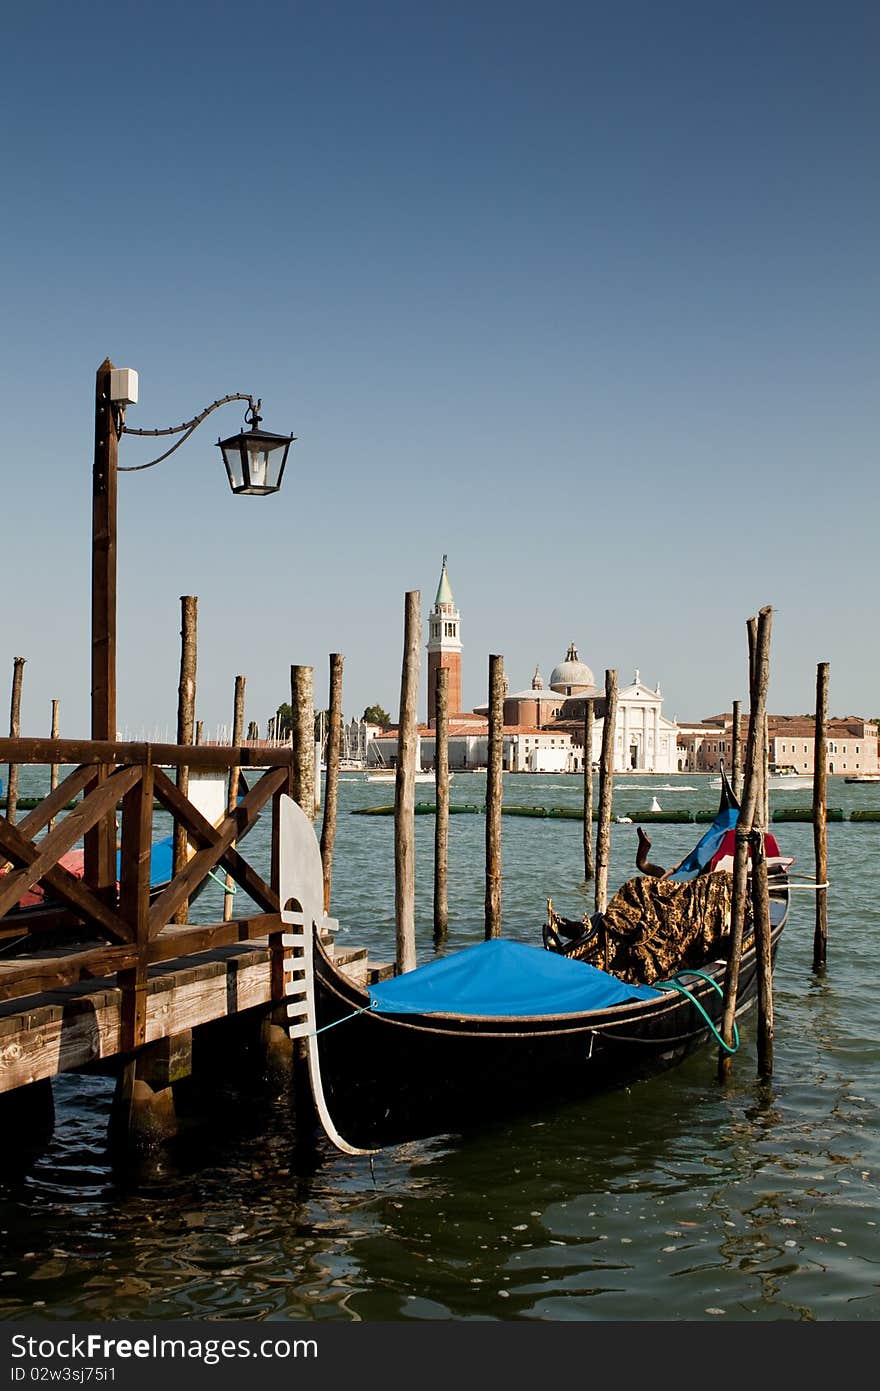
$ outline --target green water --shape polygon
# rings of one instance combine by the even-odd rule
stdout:
[[[250,1078],[221,1095],[189,1097],[191,1123],[178,1143],[124,1176],[112,1172],[105,1145],[111,1086],[105,1079],[66,1077],[56,1083],[57,1126],[50,1147],[28,1172],[0,1186],[0,1316],[7,1319],[188,1318],[422,1320],[871,1320],[879,1317],[880,1008],[874,987],[880,922],[876,891],[879,824],[829,825],[829,956],[825,975],[812,975],[813,896],[796,892],[775,975],[775,1071],[770,1086],[757,1084],[752,1030],[747,1023],[730,1084],[720,1089],[710,1047],[664,1076],[609,1095],[545,1111],[463,1138],[446,1136],[389,1150],[373,1161],[346,1157],[297,1129],[287,1099]],[[353,807],[388,802],[389,788],[342,780],[331,911],[340,918],[342,945],[366,945],[377,958],[394,955],[393,822],[348,815]],[[509,817],[502,826],[504,932],[537,942],[547,895],[570,917],[593,905],[583,874],[581,826],[574,821]],[[462,815],[449,821],[450,950],[482,937],[484,819]],[[704,776],[629,778],[615,794],[615,813],[648,808],[655,794],[664,809],[711,807],[719,795]],[[433,819],[416,819],[418,959],[431,959]],[[577,805],[582,791],[576,777],[505,777],[505,799],[517,805]],[[681,857],[701,832],[700,826],[651,825],[652,860],[668,864]],[[785,822],[774,831],[803,874],[812,873],[812,827]],[[632,873],[636,843],[635,825],[612,827],[611,887]],[[828,802],[846,808],[880,806],[880,788],[830,780]],[[483,779],[459,773],[451,783],[454,801],[481,802]],[[201,919],[216,917],[221,892],[211,887],[196,906]],[[774,792],[773,805],[805,805],[810,792]],[[247,849],[258,860],[262,825]]]

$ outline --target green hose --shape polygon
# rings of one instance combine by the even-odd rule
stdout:
[[[685,974],[699,977],[709,982],[719,995],[723,997],[722,988],[713,977],[700,970],[687,968],[665,982],[654,982],[655,988],[663,990],[677,990],[689,999],[703,1017],[712,1033],[721,1047],[731,1055],[738,1050],[740,1041],[736,1020],[733,1021],[733,1031],[734,1041],[732,1046],[727,1044],[699,1000],[693,994],[678,977]]]

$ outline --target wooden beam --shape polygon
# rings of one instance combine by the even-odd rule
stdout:
[[[67,764],[112,765],[145,763],[148,759],[156,765],[173,766],[186,762],[192,768],[232,767],[237,764],[243,767],[261,768],[289,766],[292,760],[292,750],[286,746],[260,747],[246,744],[238,747],[205,744],[189,746],[138,742],[60,739],[54,740],[38,737],[23,737],[19,739],[0,738],[0,763],[14,759],[23,764],[50,764],[54,761]]]
[[[5,1007],[0,1019],[0,1092],[118,1055],[121,1047],[121,991],[116,985],[95,990],[72,989],[57,992],[52,998],[17,1011]],[[241,947],[218,958],[150,974],[145,993],[145,1042],[149,1044],[217,1019],[272,1003],[269,947]]]
[[[16,1000],[86,981],[112,977],[115,973],[133,968],[139,956],[134,944],[119,946],[102,944],[55,954],[9,959],[0,963],[0,1002]],[[271,934],[283,930],[279,913],[271,913],[204,925],[166,926],[155,940],[149,943],[146,954],[149,966],[220,948],[255,940],[261,941]]]

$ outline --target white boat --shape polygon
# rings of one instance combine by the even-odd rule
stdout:
[[[844,783],[880,783],[880,772],[868,773],[849,775],[844,778]]]
[[[768,788],[780,790],[803,788],[813,788],[813,775],[799,773],[793,765],[771,764],[768,770]],[[710,786],[722,787],[721,777],[712,779]]]
[[[800,774],[794,765],[770,764],[768,771],[768,783],[770,788],[813,788],[813,776],[809,774]]]
[[[367,782],[394,783],[396,779],[396,769],[380,769],[367,775]],[[415,772],[414,779],[416,783],[434,783],[435,775],[433,771],[426,771],[420,770]],[[453,772],[448,772],[449,779],[453,778]]]

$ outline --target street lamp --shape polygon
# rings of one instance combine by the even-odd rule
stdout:
[[[295,437],[272,434],[258,429],[261,418],[258,413],[261,403],[258,399],[255,406],[252,400],[244,419],[252,425],[250,430],[218,442],[224,459],[232,493],[239,495],[264,495],[278,491],[291,445]]]
[[[92,638],[91,675],[91,740],[116,741],[117,479],[118,471],[139,471],[156,465],[176,450],[214,409],[233,400],[247,401],[249,430],[219,443],[234,494],[265,495],[279,490],[288,453],[296,436],[272,435],[260,429],[259,402],[248,394],[236,393],[217,400],[190,421],[169,429],[137,430],[125,425],[126,406],[137,403],[137,373],[129,369],[118,369],[106,358],[96,374],[95,441],[93,476],[91,626]],[[145,464],[119,469],[118,444],[122,433],[157,436],[177,434],[183,436],[163,454]],[[87,870],[91,884],[108,887],[116,882],[115,853],[115,831],[110,817],[107,834],[86,838]]]

